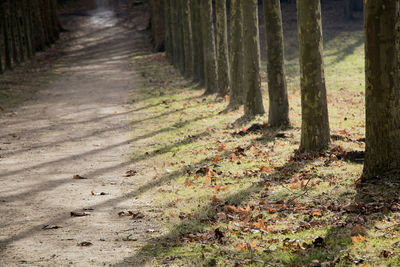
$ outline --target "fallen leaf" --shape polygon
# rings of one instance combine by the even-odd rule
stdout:
[[[77,174],[75,175],[73,175],[73,179],[88,179],[85,177],[81,176]]]
[[[251,249],[253,249],[258,250],[259,248],[257,245],[257,244],[256,240],[251,241],[253,242],[248,243],[248,247]]]
[[[87,241],[83,241],[85,242],[78,243],[78,246],[86,247],[91,246],[94,244],[92,243]]]
[[[91,195],[96,196],[108,195],[110,193],[102,192],[97,192],[91,191]]]
[[[211,202],[215,204],[222,202],[222,200],[218,198],[214,195],[211,197],[210,198]]]
[[[237,213],[238,211],[238,210],[235,206],[231,205],[230,205],[226,207],[229,212],[232,212]]]
[[[246,247],[243,242],[240,242],[235,248],[235,250],[239,252],[247,250],[246,249]]]
[[[126,177],[129,177],[133,176],[137,174],[137,171],[135,170],[130,170],[126,171],[126,173],[122,176]]]
[[[90,214],[86,212],[75,211],[71,211],[73,212],[70,212],[70,216],[73,217],[78,217],[89,216]]]
[[[353,242],[354,243],[358,243],[362,242],[366,240],[365,237],[364,237],[360,234],[356,235],[358,236],[352,236],[351,238]]]
[[[186,178],[185,184],[188,188],[189,187],[194,185],[192,181],[188,178]]]
[[[216,163],[220,161],[220,156],[218,155],[216,155],[213,160],[214,163]]]
[[[57,225],[44,225],[42,228],[43,230],[47,230],[56,229],[63,228]]]
[[[321,217],[322,215],[320,211],[313,211],[311,214],[312,216]]]

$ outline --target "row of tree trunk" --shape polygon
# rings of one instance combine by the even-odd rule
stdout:
[[[258,0],[230,0],[230,14],[227,14],[226,0],[215,0],[215,7],[212,0],[164,0],[165,44],[167,59],[187,77],[206,84],[205,94],[217,93],[219,97],[230,96],[227,111],[244,104],[245,116],[253,116],[264,113],[261,89],[260,66],[260,49],[258,31]],[[366,70],[366,155],[363,176],[368,179],[391,170],[400,170],[400,64],[399,1],[365,0]],[[321,2],[313,0],[297,0],[297,15],[298,23],[302,121],[300,151],[320,151],[329,147],[330,134],[324,71],[321,14]],[[269,105],[269,124],[274,127],[289,125],[289,108],[285,77],[282,23],[280,0],[263,0],[267,42],[267,58]],[[230,38],[228,39],[227,15],[230,22]],[[214,12],[217,24],[214,24]]]
[[[0,73],[7,69],[9,70],[30,58],[38,51],[44,50],[58,39],[61,28],[57,16],[57,0],[0,0]]]

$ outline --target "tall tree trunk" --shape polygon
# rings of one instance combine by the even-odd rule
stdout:
[[[365,49],[366,77],[366,151],[363,174],[363,178],[367,179],[384,173],[388,171],[400,169],[400,113],[399,60],[399,32],[398,34],[399,20],[398,15],[399,5],[399,1],[373,0],[366,0],[364,9],[365,15],[365,38],[366,42]]]
[[[345,19],[350,20],[354,19],[353,13],[354,7],[354,0],[346,0],[344,4],[344,15]]]
[[[170,11],[171,7],[170,0],[165,0],[164,7],[165,35],[165,45],[166,57],[168,61],[168,62],[172,63],[173,54],[172,47],[173,47],[172,42],[172,38],[171,28],[172,30]]]
[[[190,8],[191,10],[191,0],[182,0],[182,5],[183,11],[182,9],[183,18],[182,16],[183,22],[183,39],[184,43],[185,65],[185,77],[188,78],[192,77],[193,73],[193,66],[194,62],[193,57],[193,38],[192,34],[191,15]]]
[[[151,26],[153,43],[155,51],[163,51],[165,47],[165,31],[164,24],[165,26],[164,19],[164,0],[152,0],[150,1],[151,21]]]
[[[185,71],[185,55],[184,42],[183,27],[184,29],[183,20],[183,1],[185,0],[177,0],[177,9],[178,29],[178,34],[179,54],[179,69],[182,75],[184,75]]]
[[[27,0],[22,0],[22,14],[24,29],[25,42],[27,54],[28,59],[29,58],[31,58],[33,53],[32,50],[32,40],[30,27],[29,23],[31,23],[30,16],[30,12]]]
[[[205,78],[204,69],[205,71],[204,62],[204,50],[203,46],[202,27],[201,4],[200,0],[192,0],[192,7],[191,11],[192,15],[191,19],[192,23],[193,45],[193,55],[195,64],[193,65],[194,79],[202,84],[205,82]]]
[[[9,8],[8,3],[3,4],[1,10],[0,8],[1,16],[1,20],[3,27],[3,35],[4,45],[5,65],[6,69],[11,70],[12,68],[11,44],[10,40],[9,21],[8,17]]]
[[[170,14],[171,20],[171,34],[172,42],[173,48],[172,46],[173,52],[173,64],[177,69],[179,65],[179,53],[178,26],[178,22],[177,17],[178,13],[177,12],[177,0],[169,0],[170,2],[170,8],[171,16]]]
[[[323,47],[321,17],[321,8],[320,1],[310,0],[298,0],[297,3],[300,58],[301,86],[302,125],[301,130],[301,142],[300,149],[306,151],[319,151],[328,147],[330,140],[330,135],[328,113],[323,60]]]
[[[230,65],[231,69],[230,96],[230,101],[227,109],[234,109],[238,107],[243,104],[245,100],[246,94],[245,88],[243,87],[244,83],[243,79],[244,79],[243,73],[244,73],[244,63],[243,30],[243,17],[241,5],[241,0],[231,0],[231,12],[230,19],[231,23],[230,38]]]
[[[243,20],[244,32],[244,70],[245,68],[244,77],[244,86],[247,93],[244,106],[245,117],[251,117],[265,113],[263,104],[261,88],[260,65],[260,46],[259,42],[258,1],[256,0],[245,0],[241,2],[242,6],[244,22]]]
[[[22,7],[21,5],[22,1],[20,0],[15,0],[16,2],[16,26],[18,39],[19,57],[19,61],[21,62],[25,61],[25,48],[23,38],[23,28],[21,25],[22,20],[21,16],[23,15],[21,11],[22,11]]]
[[[272,127],[289,125],[289,109],[288,98],[284,65],[284,47],[283,38],[282,17],[281,13],[280,0],[264,0],[264,12],[267,42],[267,59],[268,81],[269,103],[269,115],[268,122]]]
[[[16,12],[17,14],[16,2],[17,1],[13,0],[11,2],[10,0],[9,17],[9,24],[11,40],[13,60],[14,64],[19,65],[20,62],[17,47],[18,32],[17,29],[17,23]]]
[[[216,0],[216,18],[217,40],[217,52],[218,62],[217,66],[218,72],[217,76],[218,78],[218,95],[222,97],[229,94],[230,74],[230,70],[228,54],[227,24],[227,15],[226,0]]]
[[[213,16],[212,9],[212,0],[201,0],[202,19],[203,45],[204,57],[205,77],[205,81],[206,89],[205,94],[211,94],[217,92],[217,75],[216,52],[214,32]]]

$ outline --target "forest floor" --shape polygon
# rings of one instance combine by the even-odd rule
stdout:
[[[149,265],[186,266],[266,266],[383,266],[400,264],[400,185],[397,180],[373,181],[369,184],[360,184],[364,145],[364,60],[362,19],[346,22],[341,20],[341,11],[334,0],[324,11],[325,66],[332,139],[331,147],[325,153],[303,154],[298,152],[301,120],[295,5],[283,5],[288,89],[289,93],[291,127],[287,129],[269,128],[266,115],[247,121],[241,120],[243,109],[221,114],[227,104],[227,100],[204,95],[201,87],[185,79],[167,63],[163,53],[152,53],[149,49],[149,38],[143,30],[143,10],[136,10],[137,21],[129,24],[116,19],[110,12],[77,12],[64,18],[67,27],[76,29],[57,50],[62,55],[49,70],[41,74],[24,75],[27,85],[40,85],[40,89],[33,99],[0,115],[1,130],[0,139],[0,265],[45,266],[138,266]],[[263,62],[262,69],[265,107],[268,111],[266,68]],[[88,179],[72,179],[76,174]]]

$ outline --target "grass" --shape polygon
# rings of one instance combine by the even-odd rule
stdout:
[[[399,217],[397,202],[399,185],[396,179],[388,179],[386,183],[380,181],[367,185],[358,184],[362,166],[358,152],[364,150],[364,62],[363,35],[360,21],[351,23],[350,30],[342,30],[343,23],[335,28],[327,21],[324,55],[331,130],[333,137],[330,149],[325,153],[314,155],[299,154],[296,150],[299,145],[301,120],[300,109],[299,71],[294,22],[289,18],[286,22],[286,62],[290,108],[291,129],[266,128],[262,131],[241,136],[236,134],[255,123],[263,124],[267,119],[265,115],[243,125],[235,123],[242,115],[242,110],[220,115],[227,103],[212,96],[203,96],[197,85],[185,80],[166,62],[163,54],[151,54],[133,58],[133,66],[141,71],[143,85],[140,97],[136,99],[136,107],[149,114],[139,128],[135,128],[134,136],[147,135],[142,148],[136,149],[132,156],[133,160],[145,154],[156,172],[154,186],[144,193],[153,199],[153,206],[163,212],[155,219],[163,230],[161,236],[155,236],[131,258],[137,262],[155,265],[254,266],[298,266],[323,263],[327,266],[361,265],[365,266],[400,265],[400,241],[398,221]],[[268,96],[264,91],[264,103],[268,111]],[[263,88],[267,86],[264,79]]]

